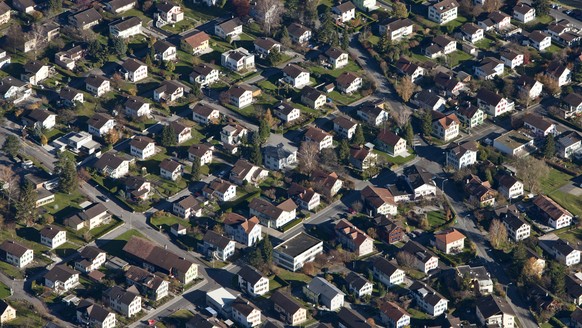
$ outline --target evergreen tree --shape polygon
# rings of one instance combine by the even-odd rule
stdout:
[[[428,110],[426,110],[422,115],[422,132],[425,137],[427,137],[431,135],[432,131],[432,113]]]
[[[282,59],[282,54],[276,49],[274,49],[270,51],[268,56],[267,56],[269,63],[273,66],[274,66],[281,62],[283,58]]]
[[[191,177],[192,181],[199,181],[200,177],[200,170],[201,166],[200,164],[200,160],[194,160],[192,166],[191,173]]]
[[[281,33],[281,37],[280,39],[281,43],[284,47],[288,47],[291,46],[292,42],[287,28],[286,26],[283,26]]]
[[[343,35],[342,36],[342,40],[341,47],[343,50],[347,50],[349,47],[349,38],[350,38],[347,32],[348,31],[344,31]]]
[[[565,289],[565,270],[564,266],[559,263],[555,261],[551,261],[550,263],[548,275],[550,279],[550,290],[559,296],[564,294]]]
[[[161,135],[160,144],[165,147],[167,147],[171,146],[175,144],[175,137],[174,133],[172,129],[169,125],[164,125]]]
[[[251,142],[251,146],[249,158],[251,162],[257,165],[261,165],[262,163],[262,155],[260,145],[261,145],[260,138],[257,132],[254,132],[252,135]]]
[[[365,139],[362,125],[360,124],[358,124],[356,128],[355,133],[353,139],[353,144],[359,145],[363,145],[365,143]]]
[[[110,39],[111,44],[113,49],[114,50],[116,55],[121,56],[125,55],[127,51],[127,45],[123,39],[119,37],[111,36]]]
[[[548,15],[550,11],[550,0],[533,0],[531,4],[534,9],[536,10],[536,14],[539,15]]]
[[[58,12],[62,9],[63,1],[61,0],[50,0],[49,3],[49,11],[54,13]]]
[[[321,26],[317,36],[318,41],[322,43],[332,43],[332,41],[336,32],[333,17],[329,8],[327,5],[324,14],[323,12],[323,17]],[[339,38],[338,41],[339,44]]]
[[[342,139],[340,142],[338,149],[338,157],[341,161],[345,161],[349,158],[350,154],[350,147],[348,142],[346,139]]]
[[[20,139],[16,136],[12,135],[8,135],[5,140],[3,144],[2,149],[5,153],[14,158],[18,155],[19,152],[21,147],[20,143]]]
[[[493,184],[493,177],[490,169],[486,169],[485,172],[485,179],[491,184]]]
[[[64,193],[70,194],[71,192],[75,191],[78,185],[78,177],[75,160],[72,154],[68,152],[63,152],[59,154],[58,161],[56,167],[56,171],[59,176],[59,189]]]
[[[267,140],[269,138],[270,134],[270,128],[269,124],[266,119],[265,117],[261,118],[259,126],[259,133],[260,141],[263,142]]]
[[[197,98],[199,98],[200,99],[202,94],[201,85],[197,83],[194,83],[192,88],[191,89],[192,94]]]
[[[270,241],[269,234],[265,234],[265,236],[261,243],[261,251],[264,262],[270,265],[272,263],[272,259],[273,247],[271,242]]]
[[[404,125],[403,132],[403,136],[404,138],[407,142],[409,146],[412,146],[414,142],[414,132],[411,124],[410,121],[406,121],[408,122]]]
[[[18,200],[15,205],[16,213],[16,218],[21,224],[25,224],[29,226],[33,224],[34,220],[37,216],[36,199],[37,201],[37,193],[32,183],[27,180],[21,188],[20,195]]]
[[[550,133],[546,137],[542,150],[543,156],[545,158],[550,158],[554,156],[555,154],[555,140],[554,135]]]
[[[337,30],[333,30],[335,31],[331,34],[332,36],[330,44],[335,47],[340,45],[340,39],[339,32]]]
[[[172,61],[168,61],[165,65],[166,72],[167,71],[171,73],[173,73],[175,69],[175,65]]]

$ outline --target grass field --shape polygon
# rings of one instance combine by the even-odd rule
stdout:
[[[123,248],[127,242],[134,236],[141,237],[145,237],[137,230],[129,230],[119,236],[115,239],[108,241],[107,243],[100,247],[109,254],[115,256],[122,257],[123,253]]]
[[[172,225],[177,223],[181,224],[186,227],[190,227],[190,223],[186,220],[177,217],[171,214],[167,213],[165,215],[161,216],[154,216],[150,219],[150,223],[156,227],[160,227],[161,226],[164,231],[169,231]]]
[[[549,194],[556,190],[567,183],[572,177],[572,176],[557,170],[553,168],[550,168],[550,172],[545,178],[540,181],[540,185],[541,189],[544,193]]]
[[[282,269],[281,268],[278,274],[279,277],[284,280],[288,282],[294,282],[292,281],[299,282],[304,282],[306,283],[312,280],[310,277],[302,273],[298,272],[293,272]]]
[[[427,213],[427,218],[432,229],[434,229],[446,223],[446,221],[444,213],[440,211],[432,211]]]
[[[573,176],[557,170],[553,168],[550,168],[550,172],[545,178],[540,181],[540,185],[542,192],[550,197],[573,214],[578,216],[582,215],[582,203],[578,197],[574,195],[558,190],[561,187],[568,183],[569,180],[573,178]]]
[[[0,282],[0,299],[5,299],[10,296],[10,287],[9,287],[4,284]]]

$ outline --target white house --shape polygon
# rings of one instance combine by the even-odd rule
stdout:
[[[345,72],[341,74],[336,78],[336,86],[342,93],[350,94],[357,91],[361,88],[363,83],[363,79],[359,76],[351,72]]]
[[[118,312],[128,318],[130,318],[138,314],[142,309],[142,299],[136,286],[131,286],[126,290],[121,287],[116,285],[104,291],[103,292],[103,297],[104,303],[108,305],[112,309]]]
[[[557,131],[556,125],[552,122],[537,114],[529,113],[523,117],[524,128],[528,129],[534,137],[545,137],[549,134],[556,135]]]
[[[197,83],[203,86],[207,86],[212,84],[216,82],[220,79],[219,70],[213,66],[202,63],[192,67],[193,69],[192,73],[188,76],[191,83]]]
[[[141,136],[137,136],[130,140],[130,154],[135,157],[141,160],[144,160],[154,155],[155,153],[155,141],[147,137]]]
[[[229,38],[234,39],[241,35],[243,32],[243,27],[242,23],[238,18],[234,18],[215,25],[214,31],[215,35],[223,39]]]
[[[184,13],[179,5],[168,1],[164,1],[156,3],[156,11],[154,14],[154,18],[158,20],[156,23],[158,27],[168,24],[173,24],[184,20]]]
[[[410,326],[410,314],[400,306],[393,302],[388,301],[381,303],[379,309],[382,323],[386,324],[390,328],[402,328]]]
[[[134,16],[123,19],[121,19],[110,24],[109,27],[109,31],[112,36],[124,39],[140,34],[141,34],[142,30],[142,22],[140,18]]]
[[[144,98],[136,96],[129,96],[126,101],[124,105],[124,110],[127,116],[135,118],[140,117],[149,117],[151,112],[150,108],[150,104]]]
[[[213,159],[214,146],[210,144],[194,144],[188,148],[188,159],[193,162],[197,161],[200,166],[207,165],[211,163]]]
[[[88,132],[95,136],[102,137],[113,129],[115,128],[116,123],[114,119],[108,115],[100,113],[96,113],[95,115],[91,117],[87,123],[88,125]]]
[[[244,328],[248,328],[257,327],[261,325],[262,321],[261,310],[253,304],[247,300],[240,297],[237,297],[231,305],[232,313],[232,318],[235,323],[239,326]]]
[[[565,65],[559,62],[554,61],[550,63],[545,72],[545,74],[557,82],[560,87],[570,83],[572,80],[572,71]]]
[[[32,85],[36,85],[40,82],[48,78],[51,70],[50,66],[47,65],[39,61],[30,61],[24,65],[24,73],[21,74],[21,80],[22,80]]]
[[[570,158],[574,154],[578,152],[582,149],[582,137],[575,131],[567,131],[559,136],[556,141],[556,151],[558,155],[562,158]]]
[[[212,259],[217,259],[221,261],[225,261],[233,255],[235,251],[235,242],[224,236],[215,232],[212,230],[208,230],[204,236],[202,242],[204,243],[201,245],[202,253]]]
[[[307,297],[309,299],[316,304],[318,304],[332,311],[336,311],[343,307],[345,294],[341,291],[334,285],[326,280],[320,277],[315,277],[305,286],[304,286],[303,290]]]
[[[410,240],[401,248],[401,251],[407,253],[414,261],[414,265],[416,269],[427,274],[438,267],[438,257],[431,251],[427,248],[420,244],[414,241]],[[441,243],[441,248],[446,251],[447,247],[446,240],[439,242],[437,239],[437,244]],[[455,238],[452,239],[453,241],[458,242],[458,238],[464,239],[464,236],[455,233]],[[456,243],[455,246],[459,246]]]
[[[403,283],[405,276],[405,272],[397,267],[397,266],[383,257],[380,257],[372,263],[372,271],[374,279],[384,284],[385,286],[390,287],[394,285],[398,285]]]
[[[104,153],[98,160],[95,164],[94,167],[103,174],[115,179],[119,178],[125,175],[129,172],[129,161],[120,156],[115,153]]]
[[[400,156],[404,157],[408,155],[407,147],[407,143],[405,139],[388,130],[383,129],[377,136],[375,142],[376,146],[381,150],[386,152],[390,155],[394,157]]]
[[[273,259],[276,264],[290,271],[295,272],[301,269],[305,263],[314,261],[317,255],[323,253],[323,242],[303,232],[301,232],[273,248]],[[288,248],[293,245],[292,249]]]
[[[519,66],[523,65],[524,61],[524,55],[522,54],[509,49],[506,49],[501,52],[500,57],[501,61],[503,61],[504,65],[512,69],[514,69]]]
[[[182,172],[183,166],[179,163],[171,159],[166,158],[159,164],[160,172],[160,177],[174,181],[175,181],[180,177]]]
[[[295,150],[286,149],[283,144],[279,144],[275,146],[269,145],[263,148],[263,152],[264,164],[267,169],[272,170],[285,170],[293,168],[297,163],[297,151]]]
[[[244,292],[254,297],[266,294],[269,290],[269,279],[261,274],[260,272],[251,266],[246,265],[237,273],[238,279],[238,284],[240,289]]]
[[[533,202],[535,206],[538,210],[542,217],[547,220],[547,225],[555,229],[560,229],[571,225],[573,216],[570,212],[566,210],[549,197],[540,194],[535,198]]]
[[[199,102],[192,109],[192,120],[197,123],[205,125],[213,122],[217,122],[220,117],[220,112],[216,109],[207,104]]]
[[[318,128],[314,127],[308,127],[304,135],[304,140],[307,142],[313,142],[317,144],[320,151],[326,148],[333,148],[333,136]]]
[[[253,93],[249,86],[242,84],[232,86],[227,92],[229,97],[229,99],[231,104],[240,109],[248,106],[252,104],[253,100]]]
[[[482,88],[477,92],[477,96],[478,106],[484,110],[489,116],[496,117],[512,111],[514,110],[514,103],[509,101],[505,98],[498,94],[497,92]]]
[[[508,213],[502,216],[502,222],[506,229],[508,235],[510,239],[516,242],[527,239],[531,233],[531,226],[526,222],[517,216],[511,213]]]
[[[103,77],[94,75],[89,75],[85,80],[86,90],[91,93],[99,97],[111,90],[110,85],[110,81]]]
[[[505,62],[492,57],[484,57],[481,61],[475,68],[475,75],[479,78],[487,80],[490,80],[497,76],[501,76],[504,72]]]
[[[65,264],[57,265],[52,268],[44,275],[44,283],[46,287],[52,289],[56,293],[60,294],[69,290],[79,285],[79,272],[70,268]]]
[[[346,23],[350,21],[355,18],[355,11],[356,7],[351,1],[347,1],[333,7],[332,8],[331,12],[333,13],[336,18],[336,22],[340,23],[341,24]]]
[[[359,124],[346,117],[342,116],[337,116],[333,121],[334,126],[334,130],[337,134],[339,136],[343,138],[350,139],[353,137],[358,125]]]
[[[33,250],[26,247],[12,240],[5,240],[0,246],[0,254],[2,255],[1,259],[6,262],[10,264],[19,268],[22,268],[29,264],[33,261],[34,257]]]
[[[277,117],[284,123],[292,122],[300,118],[301,113],[300,109],[288,102],[282,101],[274,106],[273,114]]]
[[[171,103],[184,96],[184,88],[181,84],[176,81],[163,81],[159,87],[154,90],[154,100],[159,102],[164,101]]]
[[[300,24],[296,23],[292,23],[292,24],[288,26],[288,31],[291,38],[291,39],[294,43],[303,44],[307,43],[311,38],[312,34],[311,30]]]
[[[134,83],[142,80],[148,77],[148,66],[144,63],[140,61],[133,58],[128,58],[121,66],[121,71],[124,75],[126,79]]]
[[[445,254],[449,254],[461,252],[464,248],[465,244],[464,242],[466,238],[464,235],[457,230],[453,228],[435,233],[435,245],[437,249],[445,253]]]
[[[176,46],[169,42],[164,40],[158,40],[154,43],[153,47],[155,54],[155,59],[162,61],[171,61],[176,60],[177,56],[177,50]]]
[[[25,125],[30,126],[36,129],[40,129],[49,130],[53,128],[56,124],[56,119],[57,115],[50,111],[42,109],[36,109],[31,111],[30,111],[23,116],[22,120]]]
[[[283,69],[284,78],[283,78],[285,82],[289,84],[295,88],[302,88],[310,83],[310,75],[309,71],[295,64],[287,64]]]
[[[484,38],[484,29],[473,23],[465,23],[465,24],[461,26],[460,30],[464,39],[472,43],[476,43]]]
[[[425,313],[435,317],[440,315],[444,313],[448,308],[448,300],[435,290],[431,287],[424,283],[419,281],[414,281],[409,288],[412,292],[412,297],[416,300],[418,305]]]
[[[374,187],[368,186],[361,191],[361,197],[366,209],[370,214],[375,215],[397,215],[397,206],[393,196],[388,189],[384,188]]]
[[[216,197],[217,201],[226,202],[234,200],[236,197],[236,192],[237,188],[235,184],[231,184],[230,182],[223,180],[219,178],[216,178],[208,184],[208,185],[204,187],[202,191],[205,197],[210,198]]]
[[[221,54],[221,65],[231,70],[236,72],[240,72],[252,70],[255,68],[255,59],[254,55],[249,53],[246,49],[242,48],[236,48],[238,49],[229,50]]]
[[[431,113],[433,118],[432,122],[433,132],[432,130],[433,135],[446,142],[454,139],[459,135],[460,125],[460,121],[457,116],[453,113],[446,115],[440,112],[432,111]]]
[[[374,240],[361,230],[348,221],[343,219],[336,224],[335,229],[336,234],[338,242],[342,244],[347,250],[354,252],[356,256],[364,256],[373,252],[374,252]]]
[[[279,228],[290,222],[296,218],[296,212],[297,206],[290,198],[276,206],[267,200],[260,198],[255,198],[248,204],[250,215],[258,218],[262,224],[268,227]]]
[[[476,314],[479,321],[483,326],[496,326],[506,328],[512,328],[516,326],[515,321],[515,314],[512,308],[506,300],[498,296],[489,295],[484,297],[483,297],[476,300]]]
[[[379,31],[380,35],[387,35],[389,39],[393,42],[397,42],[413,34],[414,28],[414,23],[409,19],[401,19],[393,17],[381,22],[379,26]]]
[[[52,249],[56,248],[63,244],[67,242],[66,230],[61,229],[56,226],[52,225],[48,225],[39,232],[41,237],[40,242],[44,245]]]
[[[514,176],[505,174],[499,177],[498,180],[498,186],[499,184],[498,190],[505,198],[510,199],[515,199],[524,194],[524,187],[523,183],[515,178]]]
[[[523,2],[519,2],[513,9],[513,18],[522,23],[528,23],[536,18],[536,10],[528,4]]]
[[[525,74],[522,74],[515,84],[520,92],[526,92],[532,100],[537,98],[541,95],[543,88],[543,84],[535,79],[535,78]]]
[[[543,51],[551,46],[551,37],[545,33],[537,30],[532,32],[529,35],[530,46],[531,46],[539,51]]]
[[[359,298],[363,297],[367,295],[371,295],[373,291],[373,283],[369,281],[359,274],[351,271],[346,275],[345,280],[348,285],[350,292],[355,294]]]
[[[259,242],[262,238],[262,230],[259,219],[255,217],[248,219],[236,213],[227,213],[227,214],[224,220],[225,228],[225,233],[236,241],[246,246],[252,246]]]
[[[458,14],[458,10],[459,4],[454,0],[444,0],[429,6],[428,13],[428,18],[433,21],[437,23],[442,25],[456,19]]]
[[[349,56],[347,52],[337,48],[338,47],[330,47],[329,49],[325,51],[323,55],[327,61],[327,62],[333,69],[337,69],[341,68],[345,66],[349,63]]]
[[[450,166],[458,170],[464,167],[472,165],[477,162],[477,155],[478,151],[476,142],[468,141],[461,144],[452,144],[446,153],[446,166]]]

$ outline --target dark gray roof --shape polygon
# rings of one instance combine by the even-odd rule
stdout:
[[[231,241],[230,239],[223,236],[211,230],[207,231],[203,238],[203,241],[214,246],[220,247],[222,249],[226,248]]]
[[[416,294],[421,298],[427,303],[433,306],[437,304],[442,300],[448,300],[435,290],[431,287],[422,282],[418,281],[414,281],[409,288],[412,292]]]
[[[304,307],[289,294],[284,292],[280,290],[277,290],[271,295],[270,300],[275,304],[282,308],[288,313],[292,315]]]
[[[348,275],[345,278],[346,283],[347,283],[355,288],[359,290],[360,289],[370,282],[362,276],[352,271],[350,271]]]
[[[301,254],[322,242],[322,241],[303,232],[302,232],[297,235],[279,245],[275,249],[275,251],[286,254],[291,257],[297,256]]]
[[[242,268],[237,274],[244,280],[254,285],[255,284],[261,279],[263,278],[263,275],[253,267],[246,265],[242,267]]]
[[[45,227],[39,232],[41,236],[52,239],[56,237],[58,233],[65,230],[53,225],[49,225]]]
[[[102,19],[102,17],[94,8],[90,8],[83,11],[73,14],[75,20],[83,25],[97,21]]]
[[[431,174],[424,168],[417,165],[413,165],[406,168],[404,172],[410,182],[411,186],[415,189],[423,185],[427,184],[434,185],[432,178],[432,174]]]
[[[88,125],[89,125],[95,128],[99,129],[105,125],[108,121],[112,119],[112,117],[106,114],[100,113],[96,113],[90,120],[89,118]]]
[[[73,275],[78,274],[78,272],[70,268],[66,265],[62,264],[64,265],[57,265],[54,267],[44,275],[44,278],[50,281],[54,282],[58,281],[60,282],[64,282],[71,278]]]
[[[319,295],[325,295],[329,299],[333,299],[336,295],[340,294],[341,295],[346,295],[334,285],[330,282],[321,277],[315,277],[308,283],[307,288],[312,292]]]
[[[342,326],[349,328],[371,328],[376,327],[368,323],[364,317],[352,309],[346,307],[342,307],[338,313],[338,317],[340,322]]]
[[[108,310],[101,306],[97,304],[95,304],[90,301],[86,300],[82,300],[77,307],[77,311],[82,313],[86,313],[89,317],[89,318],[98,322],[102,322],[111,314]]]
[[[20,257],[24,255],[29,249],[26,247],[12,240],[5,240],[0,246],[0,250],[1,250],[9,254],[11,254]]]
[[[514,316],[516,315],[513,310],[506,300],[500,297],[490,295],[477,299],[475,303],[477,307],[485,319],[487,319],[493,316],[501,314],[508,314]]]
[[[380,257],[374,261],[373,266],[374,267],[385,275],[388,276],[392,276],[399,268],[394,264],[386,259],[382,257]]]
[[[141,19],[137,17],[133,16],[131,17],[125,18],[114,22],[109,25],[112,26],[116,27],[119,31],[123,31],[138,25],[141,25],[142,23]]]

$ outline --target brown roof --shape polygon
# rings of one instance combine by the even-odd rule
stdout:
[[[368,186],[361,191],[362,197],[368,202],[377,208],[381,207],[383,204],[387,203],[395,205],[393,196],[388,189],[384,188],[374,187]]]
[[[355,6],[351,1],[347,1],[347,2],[342,3],[334,7],[336,9],[341,13],[343,13],[347,12],[351,10],[355,10]]]
[[[351,72],[345,72],[336,78],[336,81],[337,85],[346,88],[350,86],[355,80],[359,78],[359,76]]]
[[[448,129],[453,123],[460,124],[460,122],[457,116],[453,113],[446,115],[433,111],[433,122],[436,121],[445,129]],[[435,118],[435,113],[438,113]]]
[[[529,113],[524,116],[523,121],[528,124],[533,126],[538,129],[545,131],[547,130],[554,125],[552,123],[541,116],[536,114],[530,113]]]
[[[444,0],[433,5],[437,12],[442,13],[459,6],[457,2],[454,0]]]
[[[306,131],[304,136],[306,139],[313,140],[317,142],[320,142],[330,135],[324,131],[318,128],[314,127],[309,127]]]
[[[146,64],[136,59],[132,58],[128,58],[122,65],[122,67],[126,70],[130,72],[134,72],[143,66],[147,66]]]
[[[132,139],[130,143],[131,147],[137,148],[142,150],[146,148],[149,144],[154,143],[154,140],[144,136],[137,136]]]
[[[83,25],[102,19],[102,16],[93,8],[89,8],[89,9],[73,14],[73,16],[77,22],[78,22]]]
[[[241,21],[237,18],[235,18],[226,21],[220,24],[219,25],[226,34],[228,34],[234,31],[237,27],[242,25]]]
[[[193,112],[201,116],[208,117],[215,111],[216,111],[216,109],[206,104],[202,103],[197,103],[192,109]]]
[[[446,231],[440,232],[436,234],[435,235],[435,239],[440,241],[447,245],[462,239],[463,239],[467,238],[461,233],[457,230],[453,228],[453,229]]]
[[[394,147],[402,138],[396,134],[388,130],[383,130],[378,134],[377,139],[378,140],[383,143]]]
[[[534,31],[529,34],[529,38],[534,41],[540,43],[538,42],[542,42],[545,38],[549,37],[547,34],[538,30]]]
[[[193,155],[196,157],[200,158],[205,155],[208,151],[212,150],[213,146],[210,146],[206,144],[194,144],[188,149],[188,153]]]
[[[105,125],[109,120],[113,119],[112,117],[106,114],[101,113],[97,113],[91,117],[88,122],[88,125],[94,127],[94,128],[99,129]]]
[[[298,311],[304,308],[294,297],[287,293],[280,290],[276,290],[271,296],[270,299],[272,302],[286,311],[288,314],[293,315]]]
[[[230,239],[223,236],[211,230],[208,230],[205,234],[203,238],[203,241],[214,246],[217,246],[223,249],[227,247],[231,241]]]
[[[104,153],[94,165],[95,168],[99,170],[103,170],[107,167],[114,169],[118,168],[121,164],[122,165],[125,160],[126,159],[120,156],[119,156],[115,153]]]
[[[183,208],[185,209],[194,208],[199,206],[199,203],[197,199],[193,195],[189,195],[187,196],[186,196],[177,201],[177,204]]]
[[[0,250],[1,250],[9,254],[14,255],[20,257],[24,255],[28,249],[28,248],[12,240],[5,240],[0,246]]]
[[[397,322],[404,316],[410,316],[410,314],[408,314],[406,310],[405,310],[397,304],[389,301],[390,302],[382,302],[379,307],[379,310],[383,313],[389,318],[395,322]]]
[[[256,39],[255,38],[254,44],[263,49],[269,50],[273,48],[274,46],[279,45],[279,43],[271,38],[265,37],[261,37]]]
[[[133,16],[128,18],[122,19],[114,22],[110,24],[110,26],[114,26],[120,31],[124,31],[138,25],[141,25],[142,23],[141,19],[137,17]]]
[[[513,9],[513,11],[519,13],[523,15],[527,14],[529,11],[533,9],[529,4],[525,3],[518,3]]]
[[[210,38],[208,34],[202,31],[195,31],[194,33],[189,36],[185,37],[183,40],[193,48],[197,48],[198,47],[204,42],[210,40]]]
[[[190,261],[180,257],[177,255],[160,247],[145,239],[133,236],[122,249],[127,253],[161,268],[167,271],[171,271],[172,268],[175,268],[182,272],[188,271],[194,264]]]
[[[297,78],[300,74],[308,72],[307,70],[295,64],[288,64],[283,68],[283,72],[287,75],[293,78]]]
[[[52,225],[48,225],[40,231],[40,235],[44,237],[52,239],[56,237],[58,233],[65,230],[63,230],[61,229],[56,226]]]
[[[573,216],[572,214],[554,201],[550,198],[544,195],[538,195],[534,200],[534,204],[544,213],[550,217],[555,220],[559,219],[563,215]]]
[[[340,234],[349,239],[353,240],[354,244],[358,246],[365,242],[366,240],[371,239],[368,235],[348,221],[343,219],[337,223],[335,227],[335,231]]]
[[[288,32],[290,35],[298,37],[302,35],[306,32],[310,30],[309,29],[300,24],[296,23],[292,23],[292,24],[288,26]]]
[[[73,275],[78,274],[78,272],[70,268],[66,265],[62,264],[63,265],[57,265],[54,267],[44,275],[44,278],[50,281],[54,282],[58,281],[60,282],[64,282],[71,278]]]
[[[167,158],[163,160],[159,165],[160,168],[166,171],[173,172],[178,169],[181,165],[181,164],[171,159],[167,159]]]
[[[323,95],[324,94],[320,91],[310,86],[305,86],[301,91],[301,96],[311,100],[314,101],[318,99],[319,97]]]
[[[337,116],[333,121],[334,124],[336,124],[342,128],[348,130],[352,128],[357,125],[357,123],[348,118],[347,118],[343,116]]]
[[[87,85],[98,87],[101,86],[104,82],[108,81],[105,77],[94,75],[88,75],[90,76],[86,77],[85,82]]]

